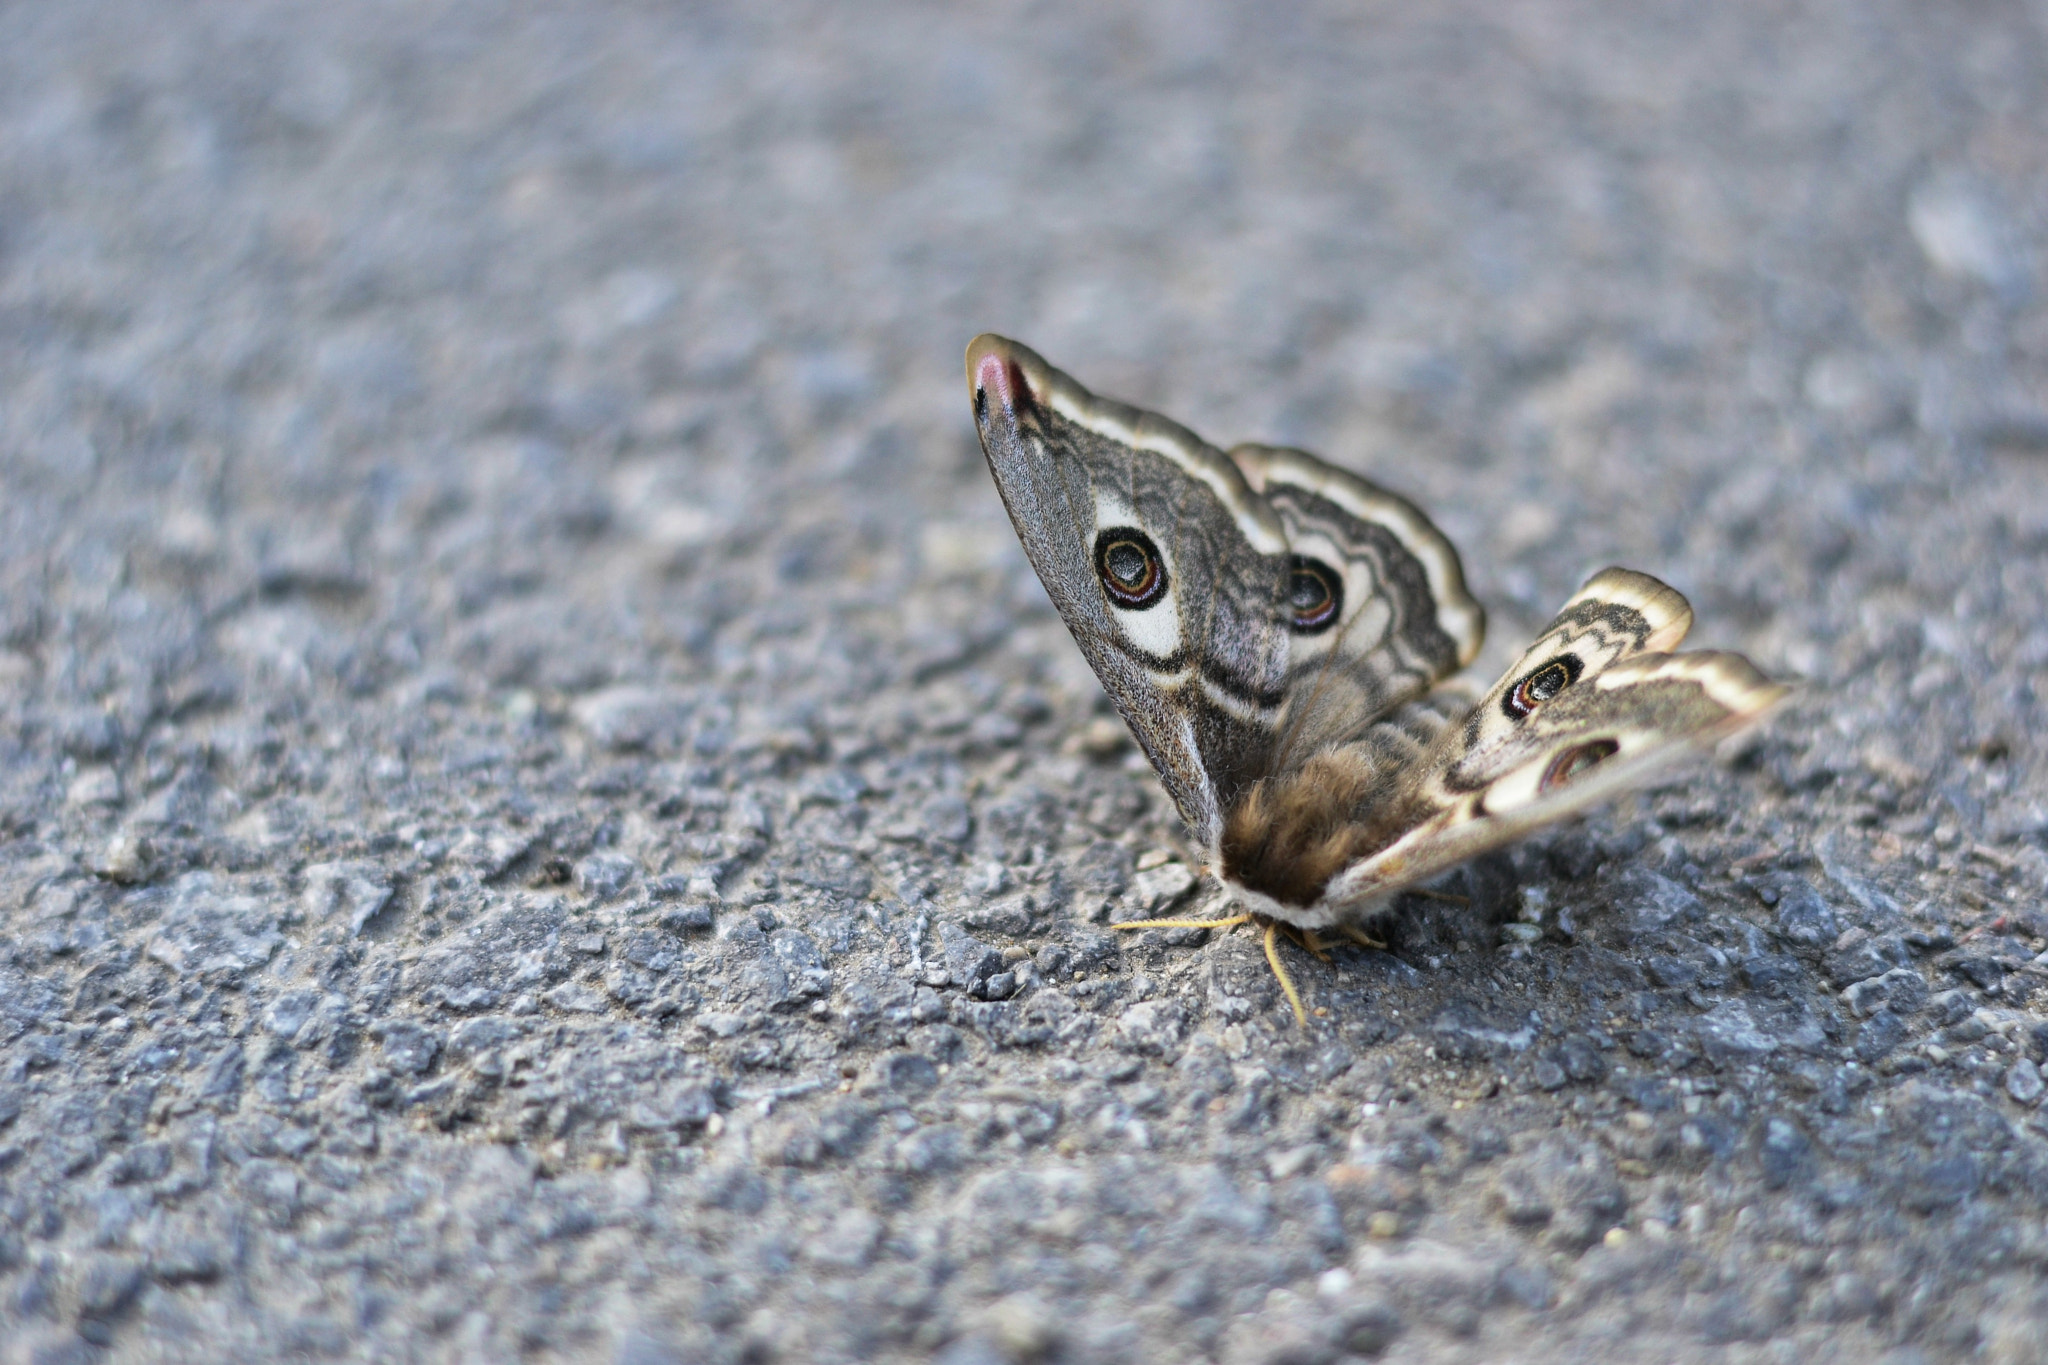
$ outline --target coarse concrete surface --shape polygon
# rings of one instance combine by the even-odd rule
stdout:
[[[2048,770],[2048,9],[2040,3],[830,4],[66,3],[0,10],[0,1361],[1226,1362],[2037,1362],[2047,1358]],[[959,355],[978,330],[1014,334],[1100,391],[1160,408],[1214,439],[1299,443],[1408,492],[1462,547],[1499,667],[1593,567],[1619,561],[1688,592],[1704,644],[1742,649],[1800,690],[1753,738],[1411,898],[1383,951],[1287,952],[1315,1017],[1298,1031],[1249,934],[1116,933],[1115,920],[1211,904],[1168,808],[1022,560],[974,443]]]

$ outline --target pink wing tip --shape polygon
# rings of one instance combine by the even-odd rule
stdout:
[[[990,407],[1013,413],[1033,405],[1034,395],[1020,363],[1010,351],[1009,344],[990,334],[984,334],[969,345],[967,359],[969,375],[975,390],[977,411],[985,411]]]

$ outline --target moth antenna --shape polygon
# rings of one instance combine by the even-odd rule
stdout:
[[[1181,928],[1214,929],[1233,927],[1252,921],[1249,913],[1224,918],[1203,920],[1189,919],[1162,919],[1119,922],[1110,926],[1113,930],[1122,931],[1158,928]]]
[[[1298,992],[1278,956],[1276,942],[1279,926],[1276,920],[1266,925],[1263,941],[1264,952],[1269,965],[1279,982],[1293,1011],[1299,1028],[1306,1032],[1308,1025],[1308,1017]]]

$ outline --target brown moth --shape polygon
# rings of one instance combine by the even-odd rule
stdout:
[[[1151,926],[1263,923],[1267,952],[1299,1019],[1304,1011],[1272,945],[1281,926],[1315,946],[1315,931],[1359,932],[1391,899],[1469,859],[1605,798],[1694,747],[1710,744],[1751,724],[1787,690],[1732,652],[1673,653],[1692,623],[1686,599],[1654,578],[1614,567],[1593,575],[1500,680],[1480,698],[1446,681],[1478,654],[1485,616],[1466,590],[1457,552],[1421,511],[1399,496],[1301,451],[1248,444],[1221,452],[1170,419],[1095,395],[1021,344],[985,333],[965,353],[973,411],[989,467],[1027,555],[1077,643],[1164,784],[1213,873],[1245,911],[1226,920],[1142,922]]]

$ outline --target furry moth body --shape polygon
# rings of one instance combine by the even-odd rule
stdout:
[[[1674,651],[1692,622],[1685,598],[1648,575],[1608,568],[1588,581],[1504,676],[1479,698],[1446,681],[1478,654],[1484,613],[1466,591],[1457,552],[1421,511],[1397,495],[1300,451],[1249,444],[1223,452],[1167,418],[1094,395],[1021,344],[985,334],[969,344],[965,361],[974,415],[989,467],[1026,553],[1079,646],[1158,774],[1212,871],[1255,917],[1302,931],[1358,925],[1401,891],[1612,794],[1694,747],[1712,743],[1752,723],[1785,692],[1737,654]]]

